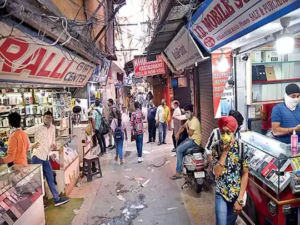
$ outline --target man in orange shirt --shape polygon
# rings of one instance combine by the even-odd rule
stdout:
[[[12,163],[18,165],[27,165],[27,157],[26,153],[29,148],[30,147],[29,142],[27,135],[24,131],[22,131],[20,127],[21,125],[21,116],[17,113],[10,113],[8,117],[9,123],[12,128],[10,138],[9,136],[8,145],[7,156],[2,159],[0,159],[0,164],[10,164]]]

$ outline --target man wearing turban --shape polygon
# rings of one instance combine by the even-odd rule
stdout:
[[[214,165],[213,172],[214,170],[216,184],[215,189],[216,194],[215,201],[215,209],[217,225],[229,225],[234,224],[237,218],[237,214],[241,212],[245,199],[244,197],[248,181],[248,160],[244,158],[238,143],[235,139],[235,135],[234,135],[238,128],[237,120],[231,116],[226,117],[221,117],[218,121],[218,126],[221,134],[220,149],[219,154],[214,148],[212,153],[214,160]]]
[[[291,143],[291,136],[294,130],[300,137],[300,108],[299,104],[300,90],[299,86],[296,84],[289,84],[285,90],[285,94],[284,103],[279,104],[274,107],[272,111],[271,117],[272,125],[272,131],[278,140],[287,144]]]

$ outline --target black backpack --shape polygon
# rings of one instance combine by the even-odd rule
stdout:
[[[101,117],[101,121],[100,130],[99,130],[102,135],[105,135],[109,133],[110,129],[110,127],[108,123],[104,117],[102,115],[98,109],[95,109],[97,112]]]

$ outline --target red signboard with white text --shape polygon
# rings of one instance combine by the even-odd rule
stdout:
[[[135,77],[138,78],[156,75],[160,74],[164,74],[166,73],[165,69],[165,65],[161,55],[157,55],[155,61],[151,61],[147,62],[147,57],[143,57],[135,58],[133,61],[135,73]]]
[[[227,70],[228,71],[222,72],[221,73],[218,69],[218,63],[221,56],[221,53],[213,53],[211,56],[212,60],[213,84],[213,96],[214,112],[214,116],[215,118],[219,118],[223,116],[228,116],[230,110],[234,108],[233,91],[233,87],[228,84],[228,81],[231,75],[231,70],[230,65]],[[229,65],[231,64],[231,52],[227,53],[225,53],[225,55]]]
[[[0,29],[1,35],[9,37],[0,39],[0,81],[17,81],[29,83],[46,84],[57,84],[71,86],[84,86],[89,79],[95,67],[96,66],[74,55],[71,56],[65,51],[40,40],[30,37],[14,27],[12,34],[10,36],[11,27],[4,23],[0,23]]]
[[[207,51],[211,52],[245,35],[250,32],[295,10],[300,7],[300,0],[206,0],[192,17],[191,22],[188,26],[190,31],[199,42],[205,47]]]

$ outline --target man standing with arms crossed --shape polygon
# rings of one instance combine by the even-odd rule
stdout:
[[[43,123],[29,128],[24,132],[30,135],[35,135],[35,142],[39,143],[38,147],[32,149],[32,155],[31,164],[42,164],[43,168],[43,173],[46,178],[49,188],[53,196],[55,202],[55,206],[60,206],[69,202],[69,199],[61,198],[59,197],[59,193],[57,192],[54,180],[53,171],[51,165],[49,161],[49,154],[53,148],[53,150],[57,149],[55,142],[55,127],[52,123],[53,119],[53,114],[49,111],[44,113]]]

